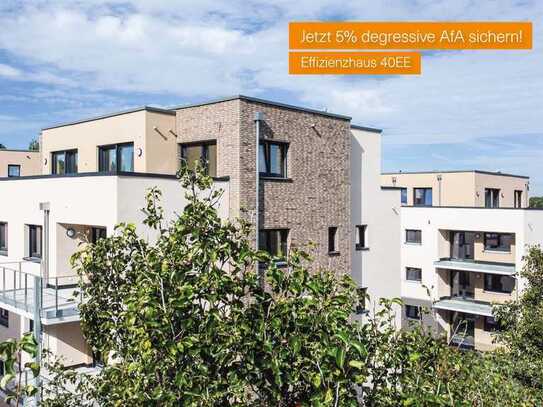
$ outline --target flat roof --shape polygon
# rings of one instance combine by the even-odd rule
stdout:
[[[1,148],[0,147],[0,152],[5,152],[5,151],[10,152],[14,152],[31,153],[38,153],[41,151],[37,150],[19,149]]]
[[[197,103],[176,106],[169,108],[172,110],[179,110],[189,108],[202,106],[240,99],[241,100],[275,106],[287,109],[322,115],[325,116],[349,121],[353,118],[349,116],[342,115],[314,109],[307,108],[289,104],[269,100],[238,94],[240,95],[236,95],[225,97],[212,99]]]
[[[103,119],[117,116],[127,114],[133,113],[141,111],[147,111],[171,115],[175,115],[175,112],[171,110],[149,106],[142,106],[136,108],[115,112],[83,119],[74,121],[61,123],[51,126],[42,129],[42,131],[62,127],[84,123]]]
[[[529,176],[516,175],[507,173],[503,173],[498,171],[472,170],[447,170],[443,171],[433,170],[431,171],[409,171],[387,172],[383,172],[382,175],[390,175],[413,174],[430,174],[453,173],[476,173],[490,175],[503,176],[514,177],[518,178],[529,179]]]
[[[378,133],[382,133],[383,131],[384,130],[376,128],[364,126],[353,124],[351,124],[351,128],[365,131]]]

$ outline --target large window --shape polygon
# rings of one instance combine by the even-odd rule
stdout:
[[[513,234],[489,233],[484,233],[484,244],[485,250],[490,250],[507,252],[511,252],[511,246],[513,242]]]
[[[503,326],[497,322],[494,318],[494,317],[489,316],[485,316],[484,319],[484,331],[489,332],[501,331],[503,328]]]
[[[514,290],[515,284],[515,280],[513,277],[501,275],[491,274],[485,274],[484,290],[487,291],[502,293],[510,293]]]
[[[126,143],[124,144],[119,144],[99,147],[99,172],[134,172],[134,148],[133,143]]]
[[[413,205],[416,206],[432,206],[432,188],[414,188],[414,196]]]
[[[415,243],[420,244],[421,242],[421,234],[422,236],[421,230],[416,230],[406,229],[406,242],[409,243]]]
[[[9,311],[2,308],[0,308],[0,325],[4,326],[5,327],[9,327]]]
[[[367,240],[366,236],[367,230],[367,225],[357,225],[356,228],[356,240],[355,249],[358,250],[362,250],[366,248],[367,248]]]
[[[514,193],[514,207],[517,208],[522,208],[522,195],[523,191],[521,190],[515,190]]]
[[[418,306],[408,305],[406,303],[405,308],[405,314],[408,319],[413,319],[420,320],[420,310]]]
[[[210,142],[195,143],[183,144],[180,146],[182,165],[186,165],[189,169],[194,170],[199,162],[204,169],[207,175],[215,177],[217,173],[217,150],[216,141]]]
[[[415,281],[420,282],[422,279],[422,269],[420,268],[410,267],[406,267],[406,280],[411,281]]]
[[[267,252],[271,255],[279,257],[286,257],[287,253],[288,229],[267,229],[259,231],[259,249]]]
[[[78,172],[78,150],[69,150],[67,151],[58,151],[52,153],[52,174],[73,174]]]
[[[8,177],[19,177],[21,174],[21,166],[19,165],[8,164]]]
[[[338,248],[337,235],[338,228],[336,227],[329,227],[328,230],[328,251],[330,254],[334,254],[338,252]]]
[[[42,255],[42,227],[35,225],[28,225],[28,257],[32,258],[41,259]]]
[[[485,191],[485,207],[488,208],[495,208],[499,207],[499,200],[500,190],[498,189],[486,188]]]
[[[407,205],[408,203],[408,195],[407,188],[401,188],[401,204],[403,205]]]
[[[0,222],[0,255],[2,255],[6,256],[8,251],[8,224],[4,222]]]
[[[259,151],[259,172],[261,176],[285,178],[287,177],[287,156],[288,144],[280,142],[266,140],[260,142]]]

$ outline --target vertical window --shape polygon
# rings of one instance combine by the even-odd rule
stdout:
[[[6,256],[8,252],[8,224],[4,222],[0,222],[0,255],[2,255]]]
[[[21,174],[21,166],[19,165],[14,165],[10,164],[9,166],[8,164],[8,177],[19,177]]]
[[[485,188],[485,207],[488,208],[498,208],[499,206],[499,201],[500,189]]]
[[[361,250],[365,248],[367,248],[367,241],[366,237],[367,225],[357,225],[356,228],[356,242],[355,249],[357,250]]]
[[[288,144],[280,142],[265,140],[267,141],[261,141],[259,147],[259,172],[261,176],[285,178],[287,177],[287,156]]]
[[[489,332],[493,332],[502,330],[502,328],[494,318],[495,317],[485,316],[484,319],[484,331]]]
[[[408,319],[413,319],[420,320],[420,311],[418,306],[408,305],[406,303],[405,308],[405,314]]]
[[[0,325],[1,325],[5,327],[9,327],[9,311],[6,310],[2,308],[0,308]]]
[[[422,281],[422,268],[406,267],[406,280],[419,282]]]
[[[484,244],[485,250],[489,250],[509,252],[511,251],[511,247],[513,240],[513,234],[491,233],[484,233]]]
[[[99,240],[107,237],[107,235],[106,228],[97,227],[93,227],[92,230],[92,243],[95,244]]]
[[[522,208],[522,190],[515,190],[514,193],[514,207],[517,208]]]
[[[28,257],[41,259],[42,255],[42,227],[35,225],[28,225],[28,235],[29,239],[28,246]]]
[[[408,201],[407,188],[401,188],[401,204],[403,205],[407,205],[408,203]]]
[[[259,250],[267,251],[270,255],[280,257],[286,257],[288,252],[287,247],[288,233],[288,229],[267,229],[259,231]]]
[[[515,284],[515,278],[510,276],[491,274],[485,274],[484,290],[487,291],[510,294],[514,290]]]
[[[329,227],[328,230],[328,252],[331,253],[337,253],[338,249],[337,234],[338,227]]]
[[[183,144],[181,146],[181,155],[182,165],[186,165],[189,169],[194,170],[199,162],[204,169],[206,174],[212,177],[217,176],[217,150],[216,141],[211,142]]]
[[[52,174],[73,174],[78,172],[78,150],[69,150],[67,151],[60,151],[52,153]]]
[[[134,147],[133,143],[124,143],[126,144],[121,144],[99,147],[99,172],[134,172]]]
[[[406,242],[409,243],[415,243],[420,244],[421,242],[421,230],[416,230],[406,229]]]
[[[432,188],[414,188],[414,196],[413,205],[416,206],[432,206]]]

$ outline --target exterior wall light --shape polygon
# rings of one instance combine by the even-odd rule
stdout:
[[[142,156],[143,152],[144,151],[140,148],[138,148],[137,151],[137,156],[140,157]]]
[[[68,228],[66,231],[66,235],[70,238],[74,238],[76,234],[76,231],[72,228]]]

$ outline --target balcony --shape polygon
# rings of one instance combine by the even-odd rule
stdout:
[[[451,297],[443,297],[439,300],[434,303],[433,308],[439,310],[453,311],[463,313],[475,315],[486,316],[493,316],[492,311],[492,306],[488,302],[484,302],[457,296]]]
[[[29,262],[13,262],[11,263],[0,263],[0,307],[30,319],[35,318],[36,294],[35,289],[42,289],[42,305],[40,313],[42,325],[52,325],[70,322],[79,321],[79,313],[78,306],[80,302],[80,297],[73,295],[77,287],[78,276],[65,276],[51,277],[45,280],[34,272],[24,270]]]
[[[464,260],[449,258],[444,258],[434,262],[435,267],[438,268],[453,270],[469,271],[490,274],[494,274],[512,276],[516,274],[515,265],[508,263],[502,263],[484,262],[472,260]]]

